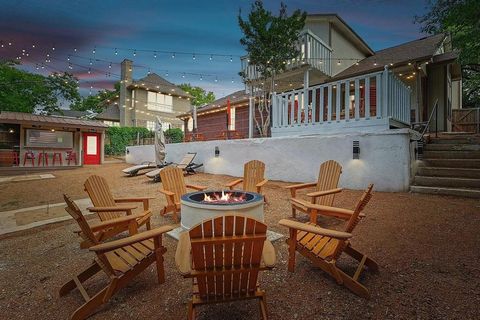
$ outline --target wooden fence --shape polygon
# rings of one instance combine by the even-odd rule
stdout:
[[[480,108],[468,108],[464,109],[456,109],[452,110],[452,132],[463,132],[480,133]]]

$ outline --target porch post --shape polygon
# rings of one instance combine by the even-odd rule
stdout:
[[[308,123],[309,104],[308,101],[309,93],[308,95],[309,81],[309,69],[307,69],[304,73],[304,81],[303,100],[303,111],[305,116],[304,123]],[[299,123],[301,122],[301,118],[299,118]],[[300,111],[300,107],[299,105],[299,109]]]
[[[388,75],[389,77],[388,71],[388,67],[386,64],[382,75],[383,80],[382,89],[382,117],[387,119],[390,115],[388,113],[388,108],[389,98],[388,96],[389,90]]]
[[[254,101],[252,96],[253,88],[251,88],[249,98],[249,127],[248,136],[249,138],[253,138],[253,125],[254,105]]]

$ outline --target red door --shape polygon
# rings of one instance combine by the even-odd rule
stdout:
[[[96,133],[83,133],[83,150],[84,164],[88,165],[93,164],[100,164],[101,155],[100,154],[100,134]]]

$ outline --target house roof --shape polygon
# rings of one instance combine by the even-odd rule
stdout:
[[[375,54],[360,61],[336,75],[332,80],[336,80],[351,77],[362,74],[383,70],[385,65],[391,64],[396,65],[412,62],[432,59],[445,38],[445,33],[422,38],[396,46],[377,51]]]
[[[116,104],[112,104],[114,105],[110,105],[107,107],[101,112],[95,116],[96,119],[112,121],[120,121],[120,113],[119,106]]]
[[[81,111],[66,109],[62,109],[53,113],[54,116],[60,116],[76,118],[80,118],[84,117],[89,113],[85,111]]]
[[[229,99],[232,106],[246,101],[244,100],[248,100],[249,96],[244,90],[240,90],[218,99],[211,103],[198,108],[197,111],[197,115],[210,111],[225,108]],[[191,116],[192,112],[191,111],[180,115],[176,118],[182,118],[186,117]]]
[[[100,121],[88,120],[79,119],[59,116],[47,116],[31,114],[27,113],[15,112],[10,112],[2,111],[0,114],[0,123],[30,123],[40,125],[46,125],[68,127],[96,128],[108,128],[108,126]]]
[[[308,14],[307,17],[308,20],[312,20],[319,19],[326,20],[330,22],[341,32],[357,45],[365,54],[370,55],[374,54],[374,52],[364,40],[337,14],[333,13],[318,13],[316,14]]]
[[[189,98],[192,96],[184,91],[179,87],[163,78],[155,73],[151,73],[145,77],[138,80],[133,81],[127,88],[136,88],[140,87],[141,88],[168,94]]]

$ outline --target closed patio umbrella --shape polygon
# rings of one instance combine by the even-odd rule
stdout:
[[[155,118],[157,119],[155,127],[155,161],[158,167],[164,165],[166,153],[165,150],[165,138],[163,130],[163,126],[159,117]]]

